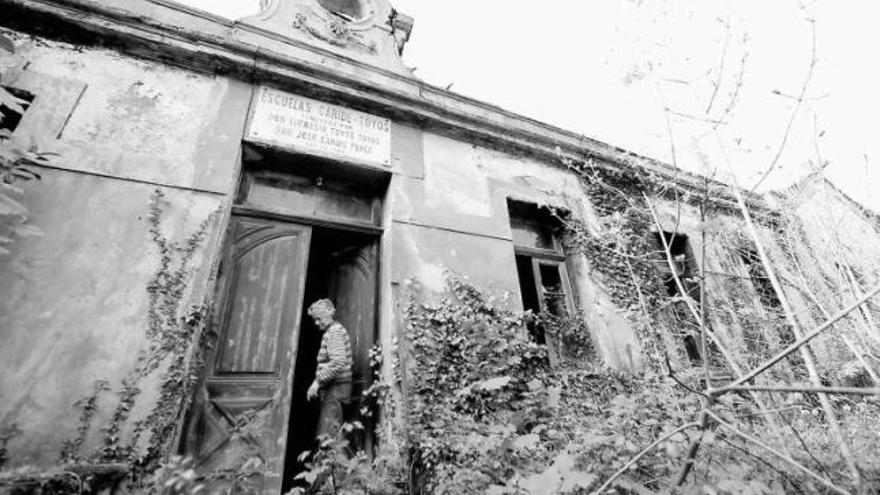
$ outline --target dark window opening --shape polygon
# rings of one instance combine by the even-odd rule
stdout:
[[[688,358],[692,364],[697,365],[702,364],[702,358],[700,350],[700,346],[696,338],[692,335],[686,335],[683,340],[686,353]]]
[[[698,266],[686,234],[662,231],[653,233],[655,243],[659,251],[658,263],[662,281],[668,296],[674,298],[690,297],[699,309],[702,305]],[[693,334],[686,334],[682,340],[685,351],[692,364],[697,365],[702,364],[702,357],[701,346]],[[685,300],[675,299],[670,307],[677,320],[685,322],[693,321],[693,318]],[[672,263],[672,270],[664,246],[664,240],[669,249]],[[679,289],[679,281],[684,293]]]
[[[675,272],[687,294],[700,304],[700,295],[698,275],[698,269],[686,235],[680,233],[662,232],[668,246]],[[683,296],[669,267],[665,252],[663,240],[660,232],[654,232],[654,238],[660,252],[660,269],[667,292],[670,297]]]
[[[537,314],[541,312],[532,265],[532,261],[529,256],[517,255],[516,261],[519,283],[524,310]],[[536,325],[529,325],[529,331],[535,341],[540,344],[546,344],[546,339],[543,328],[540,328]]]
[[[550,210],[533,204],[516,201],[508,201],[508,207],[513,241],[515,246],[544,251],[548,253],[562,255],[562,249],[558,234],[561,229],[560,220],[552,214]]]
[[[337,319],[349,332],[354,360],[352,397],[344,412],[344,421],[361,421],[367,429],[349,436],[352,451],[363,450],[370,453],[372,442],[367,431],[373,431],[369,420],[360,416],[362,390],[368,388],[371,377],[368,369],[359,369],[358,353],[372,346],[373,342],[358,343],[356,322],[346,317],[345,310],[353,305],[362,306],[370,299],[361,294],[352,293],[340,286],[340,280],[354,268],[375,271],[376,256],[364,256],[375,248],[376,240],[374,236],[327,228],[313,227],[303,297],[303,311],[301,316],[299,342],[295,367],[291,411],[289,422],[283,493],[287,492],[299,484],[294,477],[306,467],[299,459],[304,450],[315,451],[315,437],[318,425],[319,401],[307,401],[306,391],[314,378],[321,336],[305,309],[313,302],[322,298],[329,298],[337,308]]]
[[[3,89],[16,99],[7,103],[5,100],[0,100],[0,116],[0,130],[6,130],[13,133],[20,123],[25,113],[30,106],[34,99],[34,95],[26,91],[6,86],[2,86]],[[21,108],[14,108],[10,105],[19,105]]]
[[[537,315],[548,315],[560,318],[570,316],[573,307],[564,254],[560,238],[562,227],[560,219],[549,210],[536,205],[510,200],[508,204],[519,284],[522,298],[523,308]],[[533,323],[528,329],[536,343],[546,344],[545,329]]]
[[[538,263],[541,280],[541,285],[543,300],[543,309],[548,313],[558,317],[562,317],[567,316],[567,295],[563,287],[563,277],[561,272],[562,266],[557,262],[543,262],[539,261]]]
[[[777,293],[766,271],[759,254],[755,248],[746,246],[739,249],[739,254],[748,272],[751,281],[762,305],[767,309],[781,316],[781,309],[782,305]],[[790,345],[796,341],[792,327],[786,321],[782,321],[777,325],[779,341],[783,345]],[[803,363],[800,353],[793,353],[788,356],[787,361],[797,364]],[[765,345],[763,337],[755,338],[761,344]]]
[[[761,260],[759,255],[755,249],[749,248],[744,248],[740,250],[740,256],[748,270],[749,276],[756,290],[762,305],[769,309],[780,309],[781,303]]]

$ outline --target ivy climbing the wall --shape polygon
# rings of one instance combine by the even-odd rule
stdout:
[[[159,489],[152,484],[153,474],[169,459],[181,414],[192,393],[192,387],[197,377],[200,358],[196,343],[199,339],[207,311],[205,304],[187,305],[188,285],[194,274],[193,260],[206,238],[208,228],[216,214],[211,214],[182,242],[171,241],[163,232],[163,220],[168,203],[162,191],[157,189],[152,194],[148,212],[149,235],[158,256],[157,269],[147,284],[148,304],[145,332],[147,346],[139,352],[132,371],[122,379],[117,401],[107,424],[93,425],[98,412],[99,397],[111,390],[111,384],[105,380],[97,380],[92,391],[76,402],[80,415],[76,434],[63,443],[60,459],[66,465],[89,464],[97,465],[118,464],[129,466],[129,489]],[[145,379],[161,370],[158,393],[153,406],[145,416],[131,423],[130,416],[141,393]],[[83,452],[88,434],[96,428],[102,432],[102,444],[98,452]],[[126,439],[123,431],[131,432]]]

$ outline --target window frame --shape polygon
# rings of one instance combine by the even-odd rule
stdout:
[[[558,222],[548,215],[543,214],[546,209],[535,204],[516,200],[508,198],[508,212],[511,229],[516,225],[534,225],[548,230],[552,239],[553,249],[547,249],[517,244],[516,236],[512,236],[510,240],[513,244],[515,257],[527,257],[530,265],[533,285],[531,289],[537,297],[538,313],[552,315],[556,317],[569,317],[574,315],[573,293],[562,243],[558,233],[560,226]],[[564,304],[565,315],[557,315],[548,311],[546,296],[548,292],[545,288],[541,271],[541,264],[555,267],[559,275]],[[523,291],[521,280],[519,280],[521,296]],[[524,209],[534,211],[526,213]]]
[[[658,271],[668,299],[689,297],[694,301],[698,309],[702,307],[703,303],[700,283],[693,283],[688,280],[702,279],[702,273],[689,234],[677,231],[671,231],[652,229],[651,236],[658,249]],[[692,366],[700,366],[706,358],[706,350],[702,346],[702,342],[690,331],[681,338],[681,344]],[[682,313],[686,315],[690,312],[682,310],[680,306],[687,303],[683,301],[673,301],[670,307],[673,314]],[[669,249],[669,255],[673,257],[671,268],[664,245],[664,240]],[[681,251],[672,249],[676,242],[680,242]],[[675,281],[675,277],[681,282],[681,288]],[[677,256],[684,256],[682,260],[676,260]]]

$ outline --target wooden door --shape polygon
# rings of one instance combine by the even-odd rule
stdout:
[[[329,294],[336,307],[336,318],[349,332],[353,361],[353,385],[351,411],[356,412],[361,409],[361,392],[372,383],[372,370],[370,364],[370,350],[376,340],[376,322],[378,247],[376,240],[372,239],[357,245],[348,247],[332,254],[331,259],[332,272],[330,277]],[[362,438],[355,447],[369,452],[371,445],[371,438]]]
[[[218,338],[213,352],[207,359],[205,377],[196,393],[189,415],[183,450],[193,456],[197,472],[210,480],[207,492],[215,493],[253,493],[278,495],[281,491],[294,370],[311,229],[307,226],[240,216],[233,216],[219,282],[217,308],[213,330]]]

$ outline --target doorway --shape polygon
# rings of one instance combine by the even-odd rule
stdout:
[[[321,335],[305,311],[314,300],[329,298],[336,306],[336,318],[348,331],[352,350],[353,366],[353,383],[351,400],[345,412],[345,421],[358,420],[367,427],[367,418],[360,417],[362,391],[369,387],[372,374],[369,364],[369,352],[375,341],[376,276],[378,272],[378,245],[376,236],[367,234],[323,227],[313,227],[305,285],[303,310],[300,321],[299,351],[294,374],[293,393],[285,459],[283,494],[295,486],[294,477],[305,468],[298,458],[304,450],[314,450],[319,404],[306,399],[306,391],[314,378]],[[373,439],[367,434],[363,433],[350,439],[353,450],[369,450]]]
[[[287,153],[280,150],[244,145],[242,181],[235,199],[218,277],[215,310],[207,333],[216,339],[206,352],[204,373],[185,419],[180,452],[193,457],[196,473],[206,478],[207,491],[277,495],[287,491],[300,467],[296,462],[300,452],[313,446],[318,404],[305,401],[305,393],[313,378],[320,338],[305,310],[316,299],[329,298],[336,307],[336,318],[349,332],[353,362],[353,396],[347,412],[352,420],[361,407],[361,392],[370,385],[370,349],[376,340],[378,241],[382,233],[382,202],[390,176],[387,172],[364,169],[317,158]],[[356,439],[355,448],[371,452],[372,440],[368,434]]]

